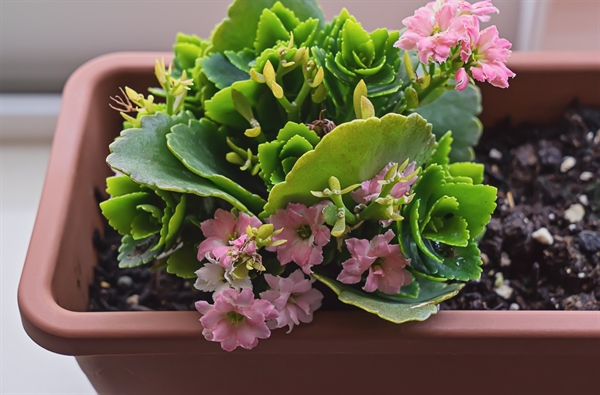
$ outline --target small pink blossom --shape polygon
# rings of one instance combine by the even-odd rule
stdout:
[[[352,198],[358,203],[367,204],[378,198],[381,192],[382,186],[379,181],[383,180],[387,173],[394,164],[390,163],[383,168],[381,172],[371,179],[366,181],[362,182],[360,188],[351,193]],[[401,181],[395,184],[390,193],[394,198],[400,198],[410,191],[411,186],[416,182],[417,178],[416,175],[410,179]],[[403,172],[394,174],[393,176],[399,175],[400,178],[407,177],[415,171],[416,163],[412,161]]]
[[[277,319],[267,323],[271,329],[280,328],[287,325],[289,327],[288,334],[292,331],[294,325],[299,325],[300,322],[307,323],[312,322],[314,312],[320,307],[323,296],[321,292],[311,286],[312,281],[305,278],[301,270],[297,270],[285,278],[266,274],[265,278],[271,289],[260,294],[261,298],[272,302],[279,314]]]
[[[227,351],[231,351],[240,346],[246,349],[253,349],[257,344],[259,339],[267,339],[271,333],[265,321],[276,319],[279,315],[272,303],[266,300],[255,300],[251,290],[245,289],[240,292],[233,289],[227,289],[214,295],[214,306],[204,301],[196,302],[195,307],[202,315],[200,321],[204,328],[203,333],[204,337],[210,341],[220,342],[223,349]]]
[[[230,212],[218,208],[215,213],[214,219],[206,220],[201,223],[201,229],[206,239],[200,243],[198,254],[198,259],[202,261],[208,252],[216,259],[220,261],[234,247],[231,243],[246,233],[246,229],[249,225],[256,228],[262,225],[261,221],[256,217],[252,217],[242,212],[240,212],[237,218]]]
[[[506,67],[506,60],[511,53],[510,49],[512,45],[507,39],[500,38],[496,26],[491,26],[481,31],[474,31],[471,33],[472,37],[472,52],[475,64],[469,68],[474,79],[483,82],[487,81],[494,86],[504,88],[508,87],[508,79],[514,77],[516,74]]]
[[[272,223],[275,229],[284,229],[281,233],[273,237],[273,241],[280,240],[287,240],[287,242],[281,245],[273,247],[267,247],[267,251],[276,251],[279,262],[284,265],[292,261],[299,265],[304,273],[309,274],[312,272],[311,267],[322,263],[323,259],[323,248],[330,240],[330,229],[324,223],[322,212],[324,205],[320,204],[309,207],[296,203],[290,203],[285,210],[280,209],[267,220]]]
[[[363,289],[368,292],[378,290],[387,294],[396,294],[400,292],[401,287],[409,284],[413,280],[409,272],[404,269],[408,261],[402,254],[399,245],[388,244],[396,236],[392,230],[388,230],[385,234],[376,235],[370,242],[364,239],[349,238],[346,242],[351,258],[342,263],[343,268],[336,280],[346,284],[355,284],[361,282],[363,273],[368,270],[368,275]]]

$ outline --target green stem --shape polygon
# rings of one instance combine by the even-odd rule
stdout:
[[[330,197],[332,201],[337,208],[343,208],[346,222],[350,225],[353,225],[357,223],[357,219],[356,215],[349,210],[348,209],[343,202],[341,195],[332,195]]]
[[[278,101],[286,111],[288,113],[288,117],[290,121],[296,121],[298,120],[294,117],[296,110],[296,105],[289,102],[289,101],[284,95],[281,99],[277,99]]]
[[[441,86],[447,83],[449,79],[445,74],[441,74],[441,75],[434,77],[432,77],[432,79],[428,87],[421,91],[418,96],[419,102],[420,103],[422,103],[425,98],[434,91]]]
[[[173,109],[175,98],[175,97],[168,92],[167,91],[166,98],[167,114],[172,115],[173,115]]]
[[[293,115],[294,118],[299,119],[300,117],[300,109],[301,109],[305,99],[310,91],[310,86],[306,80],[305,80],[298,94],[294,103],[296,106],[295,112]]]

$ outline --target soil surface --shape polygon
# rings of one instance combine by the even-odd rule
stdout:
[[[485,183],[498,187],[498,206],[480,244],[484,264],[481,279],[467,284],[458,296],[442,304],[441,309],[493,309],[600,310],[600,110],[573,105],[556,126],[541,128],[529,125],[511,127],[508,121],[486,131],[476,151],[478,161],[486,165]],[[195,290],[192,282],[167,273],[161,268],[148,265],[129,269],[119,269],[117,259],[120,236],[106,224],[103,238],[98,233],[94,241],[99,254],[94,281],[90,286],[89,311],[174,310],[194,310],[194,301],[202,299],[210,300],[210,296]],[[333,294],[323,290],[332,301],[322,308],[348,308],[337,303]]]
[[[508,121],[492,129],[487,129],[476,151],[478,161],[486,165],[485,183],[498,187],[498,206],[483,238],[479,245],[484,263],[480,281],[468,283],[458,296],[444,303],[441,309],[499,309],[600,310],[600,110],[572,105],[565,113],[562,121],[553,127],[541,128],[529,125],[511,128]]]
[[[133,268],[123,269],[119,268],[117,259],[121,236],[105,222],[104,237],[97,232],[94,238],[94,244],[98,252],[98,264],[94,269],[94,281],[89,287],[89,311],[139,311],[162,310],[194,310],[194,302],[206,295],[194,289],[191,282],[168,273],[163,269],[146,265]]]

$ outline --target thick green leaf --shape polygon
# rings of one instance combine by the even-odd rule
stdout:
[[[481,266],[482,262],[479,256],[480,252],[475,243],[471,242],[465,247],[454,247],[443,244],[435,243],[428,239],[422,239],[423,248],[420,248],[410,232],[404,229],[408,225],[403,225],[403,232],[399,238],[401,242],[402,250],[405,255],[410,258],[410,266],[419,273],[430,277],[434,282],[438,277],[440,281],[451,280],[458,280],[465,281],[478,279],[482,271]],[[436,257],[434,260],[431,256],[425,254],[424,250],[428,251]]]
[[[136,240],[144,239],[153,235],[160,232],[162,225],[157,219],[145,212],[142,212],[137,215],[131,224],[131,233],[132,237]]]
[[[482,132],[482,125],[477,116],[481,111],[481,94],[479,88],[471,84],[462,93],[454,90],[445,91],[442,96],[433,102],[415,110],[433,125],[433,133],[440,139],[448,130],[452,130],[452,136],[454,140],[450,154],[451,161],[469,161],[473,159],[474,155],[472,147],[477,144]]]
[[[115,197],[141,191],[141,186],[133,181],[128,176],[124,176],[111,176],[106,179],[107,187],[106,191],[110,196]]]
[[[409,321],[424,321],[431,315],[437,313],[438,309],[436,305],[456,295],[461,287],[460,285],[443,287],[445,284],[438,283],[431,287],[433,290],[437,290],[440,292],[428,292],[429,300],[424,300],[405,298],[400,298],[393,300],[386,300],[357,290],[352,287],[318,274],[312,274],[315,278],[330,288],[337,294],[340,301],[360,308],[368,312],[375,314],[384,319],[394,323],[401,323]]]
[[[470,238],[472,239],[481,233],[491,218],[496,206],[495,199],[496,201],[497,188],[487,185],[453,184],[445,184],[434,191],[431,198],[434,202],[445,196],[455,197],[459,203],[458,209],[453,214],[464,219],[469,223],[467,228],[470,234]]]
[[[268,9],[264,9],[260,18],[256,35],[256,41],[254,42],[254,46],[256,53],[262,53],[265,49],[273,47],[278,41],[286,41],[290,40],[290,31],[300,22],[296,20],[296,24],[290,29],[286,28],[277,15],[272,11]]]
[[[243,71],[229,62],[229,61],[226,57],[219,53],[215,53],[210,56],[199,59],[202,70],[208,79],[215,84],[217,88],[222,89],[231,86],[234,82],[246,80],[249,78],[248,72]]]
[[[132,223],[139,214],[137,207],[139,205],[147,202],[150,196],[150,194],[146,192],[135,192],[124,195],[111,198],[100,203],[100,207],[103,215],[107,218],[109,225],[122,235],[126,235],[131,233],[131,229]]]
[[[452,132],[448,131],[440,138],[438,138],[438,142],[437,146],[432,155],[428,163],[428,164],[449,165],[449,155],[452,148],[453,139],[452,136]]]
[[[133,237],[129,235],[125,235],[121,241],[121,245],[118,250],[119,253],[118,258],[120,268],[129,268],[152,262],[161,252],[160,248],[155,250],[151,248],[159,238],[155,235],[144,239],[138,240],[133,239]]]
[[[479,163],[467,162],[456,162],[448,166],[448,171],[451,176],[458,177],[467,177],[471,179],[473,184],[480,184],[483,182],[484,174],[484,165]]]
[[[244,181],[244,175],[236,166],[226,161],[226,154],[231,151],[226,142],[226,136],[218,130],[217,125],[206,119],[201,119],[200,121],[192,120],[187,124],[175,125],[167,136],[167,144],[171,152],[192,172],[211,181],[219,188],[237,198],[254,212],[260,212],[266,202],[263,198],[250,192],[239,184],[247,184],[247,177]]]
[[[452,283],[433,281],[427,279],[423,277],[416,277],[412,284],[418,285],[418,294],[415,298],[410,297],[393,295],[379,294],[382,297],[400,303],[422,303],[434,301],[437,303],[449,299],[457,294],[465,285],[464,283]]]
[[[225,51],[224,54],[230,62],[232,64],[240,70],[245,71],[243,72],[249,73],[251,68],[249,64],[255,59],[255,54],[253,50],[247,48],[239,52],[231,51]]]
[[[244,204],[230,194],[223,191],[213,183],[189,171],[167,148],[166,136],[170,131],[172,126],[188,122],[193,116],[187,113],[172,117],[162,113],[158,113],[151,116],[146,116],[142,118],[141,128],[123,130],[120,138],[116,139],[110,146],[111,153],[107,159],[108,164],[114,169],[130,176],[135,182],[168,191],[184,193],[190,193],[205,197],[212,196],[223,199],[242,211],[251,212]]]
[[[255,106],[258,102],[262,93],[269,88],[264,84],[260,84],[250,79],[250,80],[236,82],[230,87],[224,89],[215,94],[211,99],[205,102],[206,116],[220,124],[232,127],[238,129],[244,130],[250,127],[249,122],[243,118],[235,108],[232,96],[232,89],[239,91],[247,98],[252,106]]]
[[[215,51],[222,52],[226,50],[239,51],[245,48],[252,48],[255,40],[259,19],[264,9],[271,9],[277,0],[237,0],[228,8],[228,16],[214,31],[211,38]],[[322,29],[324,26],[324,16],[318,5],[316,0],[280,0],[283,5],[291,10],[299,20],[303,21],[310,18],[318,19]]]
[[[336,176],[344,187],[370,179],[377,174],[390,162],[402,163],[406,160],[416,161],[418,167],[427,160],[436,143],[431,131],[431,127],[418,113],[407,117],[396,114],[389,114],[381,118],[370,118],[366,120],[356,120],[340,125],[331,132],[324,136],[314,150],[308,152],[299,158],[291,172],[287,175],[285,181],[273,187],[263,215],[271,215],[275,210],[285,208],[290,201],[310,205],[320,201],[309,192],[320,191],[328,187],[329,177]]]
[[[191,243],[186,243],[171,255],[170,255],[167,261],[167,272],[183,278],[195,278],[196,276],[195,272],[202,267],[202,263],[197,258],[198,249]]]

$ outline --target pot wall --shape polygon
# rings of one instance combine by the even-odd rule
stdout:
[[[204,341],[196,312],[85,312],[96,253],[92,244],[93,234],[102,229],[94,191],[103,191],[109,170],[105,163],[109,145],[120,129],[120,116],[108,107],[108,96],[119,94],[118,87],[128,85],[140,91],[153,84],[153,59],[171,55],[162,53],[123,53],[100,57],[79,68],[66,85],[46,181],[19,289],[19,301],[24,327],[35,342],[52,351],[75,356],[96,389],[102,394],[197,393],[221,394],[240,393],[358,393],[410,391],[417,393],[445,391],[484,393],[546,393],[575,394],[600,393],[599,373],[600,359],[600,312],[508,311],[442,311],[425,322],[394,325],[362,311],[317,313],[313,324],[300,326],[289,336],[279,330],[250,353],[242,350],[227,354],[217,344]],[[600,106],[600,61],[597,53],[516,54],[511,57],[510,67],[518,74],[508,91],[482,86],[485,112],[481,116],[484,126],[510,115],[514,121],[550,122],[575,96],[585,103]]]

